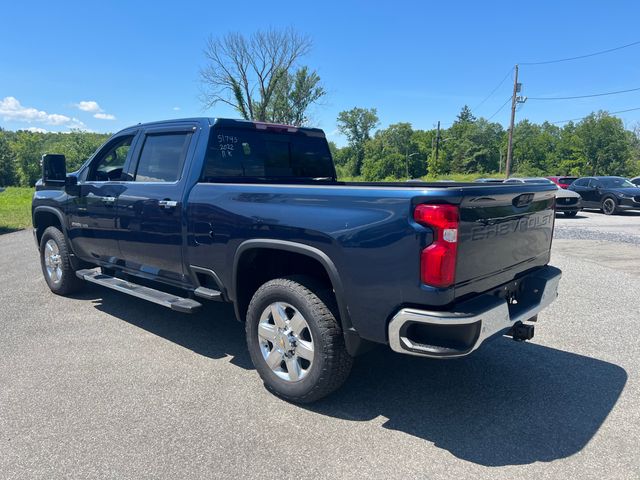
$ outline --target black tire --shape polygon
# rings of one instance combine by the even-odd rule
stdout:
[[[63,233],[57,227],[47,227],[43,233],[40,244],[40,254],[41,266],[45,280],[51,291],[56,294],[61,295],[68,295],[81,289],[84,285],[84,281],[77,277],[70,261],[69,250]],[[57,250],[57,256],[55,260],[55,272],[50,274],[48,268],[46,261],[47,256],[50,251],[48,245]]]
[[[246,319],[246,334],[248,349],[253,363],[268,390],[289,401],[299,403],[310,403],[328,395],[340,387],[348,377],[354,360],[346,350],[342,330],[336,318],[333,293],[321,288],[311,278],[299,276],[271,280],[261,286],[254,295],[249,306]],[[313,344],[313,362],[309,364],[306,376],[296,381],[282,379],[267,363],[258,335],[259,322],[263,313],[276,302],[283,302],[301,314],[306,322]],[[275,344],[268,344],[275,350]]]
[[[578,211],[565,211],[564,214],[567,217],[575,217],[577,215]]]
[[[601,207],[602,211],[605,215],[612,215],[616,214],[618,210],[617,207],[617,203],[615,199],[611,197],[607,197],[603,199]]]

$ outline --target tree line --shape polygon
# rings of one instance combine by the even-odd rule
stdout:
[[[347,138],[347,145],[341,148],[329,141],[339,178],[345,179],[373,181],[428,177],[444,178],[464,174],[499,175],[504,169],[507,147],[507,131],[498,123],[493,123],[483,118],[477,119],[465,105],[450,127],[439,130],[438,153],[436,157],[437,130],[414,129],[408,121],[394,124],[378,130],[379,120],[375,109],[354,108],[340,113],[337,119],[338,129]],[[610,175],[633,176],[640,175],[640,126],[627,130],[620,119],[600,110],[577,122],[568,122],[563,127],[546,122],[537,124],[527,120],[519,121],[514,129],[512,175],[522,176],[567,175]],[[0,186],[32,186],[41,175],[40,159],[44,153],[61,153],[66,155],[69,172],[76,169],[111,135],[78,131],[67,133],[44,133],[21,130],[16,132],[0,129]]]
[[[49,132],[45,133],[20,130],[16,132],[0,129],[0,186],[33,186],[41,176],[41,158],[44,153],[58,153],[66,155],[68,171],[76,170],[95,150],[109,138],[110,134],[103,134],[78,131],[74,131],[67,133],[57,133]]]
[[[476,118],[468,107],[464,106],[452,124],[438,133],[436,129],[426,130],[413,129],[411,123],[395,123],[384,129],[375,130],[379,123],[376,109],[355,108],[340,113],[337,120],[340,132],[346,136],[348,144],[341,148],[331,145],[339,176],[368,181],[428,177],[445,177],[449,175],[474,174],[496,175],[504,171],[507,148],[508,131],[499,124],[483,118]],[[583,176],[588,175],[613,175],[630,176],[640,174],[640,124],[631,130],[626,129],[622,121],[604,111],[598,111],[577,122],[569,122],[561,127],[548,122],[537,124],[525,119],[515,124],[513,144],[512,175],[524,176],[565,175]]]

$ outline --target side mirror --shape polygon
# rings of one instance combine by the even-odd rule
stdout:
[[[54,154],[46,154],[42,156],[42,178],[44,186],[56,186],[65,187],[67,179],[66,170],[66,159],[64,155]]]

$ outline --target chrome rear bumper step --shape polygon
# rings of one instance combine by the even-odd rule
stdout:
[[[552,303],[556,298],[561,273],[559,269],[548,266],[519,280],[524,286],[518,305],[509,305],[505,299],[487,294],[481,294],[459,305],[452,311],[429,311],[412,308],[402,308],[395,314],[388,327],[389,343],[393,351],[400,353],[436,358],[452,358],[465,356],[477,349],[488,338],[501,333],[514,333],[516,328],[525,321],[535,321],[538,313]],[[523,335],[515,335],[520,339],[524,339]]]
[[[195,313],[203,305],[195,300],[178,296],[131,282],[122,279],[107,275],[95,270],[87,269],[76,271],[76,275],[83,280],[115,290],[171,309],[183,313]]]

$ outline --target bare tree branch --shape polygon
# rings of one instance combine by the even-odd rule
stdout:
[[[319,77],[315,71],[309,72],[306,66],[302,78],[313,79],[313,85],[306,89],[310,96],[306,100],[298,98],[293,102],[283,102],[282,95],[292,92],[292,80],[296,78],[295,69],[300,59],[310,51],[312,43],[309,37],[290,28],[283,30],[273,30],[259,31],[247,38],[238,33],[231,33],[219,38],[209,37],[204,53],[207,64],[200,70],[200,78],[203,92],[201,98],[205,108],[210,108],[221,102],[232,106],[246,119],[265,121],[272,121],[276,110],[281,113],[276,116],[288,118],[302,122],[306,117],[303,111],[293,115],[282,110],[287,105],[295,105],[298,110],[305,109],[325,94],[319,83]],[[298,96],[306,90],[298,88],[295,91]],[[279,107],[274,107],[275,101],[279,102]]]

